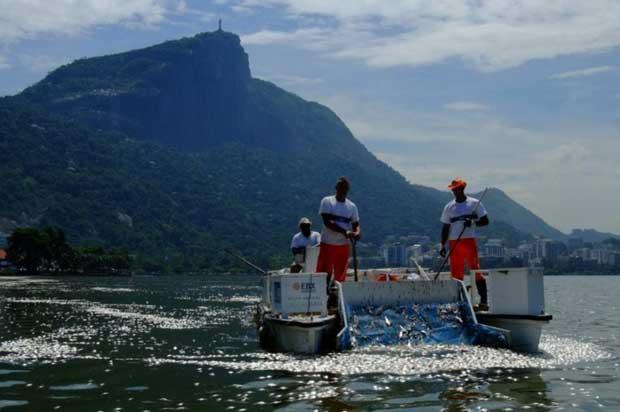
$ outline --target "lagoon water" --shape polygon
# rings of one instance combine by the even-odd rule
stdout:
[[[345,353],[316,357],[307,357],[265,353],[259,349],[252,317],[260,289],[257,275],[108,278],[0,278],[0,411],[152,411],[175,410],[208,411],[349,411],[360,410],[387,411],[518,411],[616,411],[620,410],[620,316],[619,311],[620,277],[546,277],[547,310],[555,316],[543,335],[540,354],[526,355],[489,348],[438,345],[382,347],[372,346]]]

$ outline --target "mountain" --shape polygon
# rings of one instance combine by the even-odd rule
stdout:
[[[484,201],[485,206],[492,211],[493,215],[502,221],[522,232],[537,236],[549,238],[556,240],[565,240],[567,236],[563,233],[549,225],[539,217],[512,199],[505,193],[501,190],[496,188],[489,188]],[[474,197],[479,197],[483,194],[481,192],[474,195]]]
[[[504,192],[497,188],[489,188],[484,196],[483,203],[489,212],[489,217],[493,225],[483,228],[477,228],[480,233],[489,237],[507,238],[508,244],[514,246],[518,240],[531,240],[535,237],[545,237],[557,240],[565,240],[567,236],[547,223],[529,210],[512,199]],[[447,191],[441,191],[431,188],[418,186],[426,195],[435,199],[444,204],[452,199],[452,194]],[[483,192],[468,194],[478,199],[482,198]]]
[[[380,243],[387,235],[427,234],[437,238],[439,229],[438,218],[448,193],[408,183],[403,177],[368,151],[328,107],[306,101],[267,82],[251,78],[248,59],[236,35],[219,31],[115,55],[80,60],[59,68],[18,96],[0,99],[0,173],[4,194],[0,202],[0,232],[16,226],[52,224],[65,228],[73,242],[127,247],[152,263],[180,268],[228,268],[232,262],[222,251],[228,247],[237,248],[267,267],[288,263],[288,243],[300,216],[309,216],[319,228],[317,212],[320,197],[332,193],[335,179],[342,174],[350,177],[353,186],[350,197],[359,205],[365,242]],[[522,213],[505,194],[498,210],[493,210],[494,222],[485,233],[493,238],[507,235],[516,241],[530,237],[527,231],[519,229],[533,222],[531,216]],[[502,215],[506,211],[516,216],[512,227]]]
[[[599,243],[608,239],[620,239],[620,235],[605,232],[601,232],[594,229],[573,229],[569,235],[569,237],[580,238],[585,242],[595,243]]]
[[[123,133],[136,139],[155,141],[188,152],[210,149],[234,141],[249,147],[261,148],[284,154],[317,158],[327,155],[335,160],[354,160],[369,167],[385,168],[350,132],[344,124],[331,110],[319,104],[306,101],[267,82],[251,77],[248,59],[237,35],[219,30],[138,50],[107,56],[79,60],[55,70],[40,82],[24,91],[21,96],[30,103],[39,104],[51,111],[76,119],[93,128]]]

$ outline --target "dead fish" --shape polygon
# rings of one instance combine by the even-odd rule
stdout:
[[[384,318],[386,326],[390,327],[392,324],[392,323],[388,318],[386,315],[385,318]]]
[[[400,325],[400,329],[398,337],[399,337],[399,340],[401,340],[408,335],[408,331],[404,328],[401,326]]]

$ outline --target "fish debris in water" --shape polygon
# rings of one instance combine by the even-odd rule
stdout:
[[[370,305],[354,306],[350,307],[350,320],[349,329],[355,342],[354,346],[363,346],[371,344],[387,345],[392,344],[415,344],[440,342],[445,343],[451,342],[458,343],[465,341],[470,334],[465,331],[472,326],[469,319],[462,316],[462,303],[449,303],[435,304],[392,305],[382,305],[374,306]]]
[[[399,325],[400,329],[399,334],[399,340],[403,340],[403,338],[407,336],[409,334],[407,330],[401,325]]]

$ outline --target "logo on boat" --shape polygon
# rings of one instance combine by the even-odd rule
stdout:
[[[293,290],[297,291],[301,290],[302,292],[307,291],[311,291],[315,289],[315,285],[313,282],[299,283],[301,282],[296,282],[292,284],[292,286]]]

